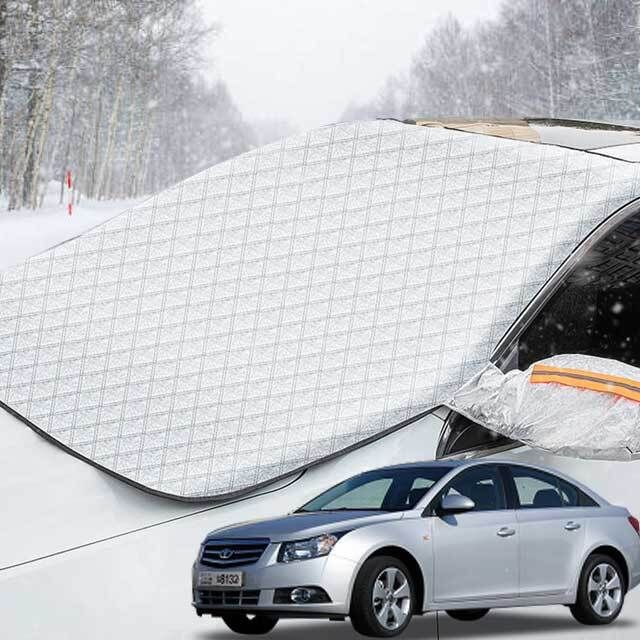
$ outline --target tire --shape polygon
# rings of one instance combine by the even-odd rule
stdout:
[[[222,619],[231,630],[237,633],[251,635],[259,635],[268,633],[275,627],[279,619],[275,616],[271,616],[258,614],[251,617],[245,613],[223,614]]]
[[[578,584],[576,602],[569,607],[573,616],[578,622],[587,625],[602,625],[609,624],[615,620],[621,612],[624,601],[626,586],[624,582],[624,575],[618,562],[609,556],[602,554],[594,554],[588,558],[583,567]]]
[[[354,629],[360,634],[373,637],[393,637],[399,635],[408,625],[412,616],[417,592],[410,572],[403,562],[392,556],[372,557],[364,563],[355,580],[349,613]]]
[[[475,621],[480,619],[486,615],[491,609],[470,609],[450,610],[446,610],[446,613],[452,618],[459,621]]]

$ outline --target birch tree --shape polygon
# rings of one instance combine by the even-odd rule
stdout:
[[[194,52],[202,50],[204,39],[216,36],[216,30],[204,25],[196,0],[0,0],[0,140],[3,152],[0,162],[0,191],[11,209],[37,208],[50,181],[63,179],[68,169],[72,171],[76,190],[94,198],[132,197],[158,190],[234,153],[247,149],[253,139],[223,84],[204,82],[199,71],[200,61]]]

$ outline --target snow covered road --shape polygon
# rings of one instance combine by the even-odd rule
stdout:
[[[51,183],[47,192],[43,208],[36,210],[7,211],[5,204],[0,197],[0,270],[18,263],[29,257],[40,253],[62,242],[66,241],[132,207],[144,199],[105,201],[84,200],[74,208],[72,216],[68,216],[64,205],[58,204],[58,192],[59,186],[55,183]]]

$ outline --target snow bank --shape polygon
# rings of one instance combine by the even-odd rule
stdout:
[[[30,257],[77,236],[88,229],[104,222],[144,200],[145,198],[109,201],[98,201],[82,199],[80,204],[74,206],[73,215],[68,215],[64,204],[59,204],[59,183],[51,182],[48,187],[43,207],[35,211],[29,210],[7,211],[7,201],[0,197],[0,270],[19,263]]]

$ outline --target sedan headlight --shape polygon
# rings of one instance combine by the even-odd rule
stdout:
[[[286,563],[320,557],[329,554],[339,539],[339,534],[324,534],[308,539],[282,543],[278,558],[279,562]]]

